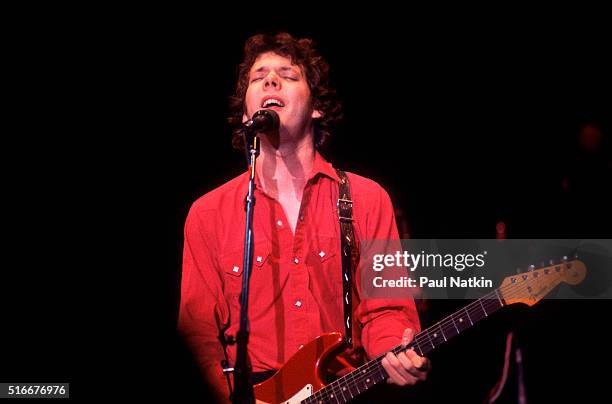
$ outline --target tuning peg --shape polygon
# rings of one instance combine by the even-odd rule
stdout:
[[[519,274],[521,273],[521,269],[520,268],[516,268],[516,273]]]
[[[554,265],[554,261],[555,260],[551,259],[549,261],[549,266],[553,266]]]
[[[563,256],[562,258],[562,262],[564,263],[567,262],[568,259],[567,256]]]
[[[529,265],[528,270],[530,272],[534,270],[535,268],[536,267],[532,264],[533,265]]]

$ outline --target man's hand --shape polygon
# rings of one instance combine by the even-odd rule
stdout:
[[[401,386],[413,385],[420,381],[424,381],[431,366],[430,362],[427,358],[419,356],[412,348],[396,355],[392,352],[387,353],[381,362],[383,367],[389,375],[387,382]],[[407,346],[412,340],[415,333],[408,327],[404,332],[402,340],[402,346]]]

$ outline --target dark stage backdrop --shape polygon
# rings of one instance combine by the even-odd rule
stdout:
[[[121,394],[200,399],[207,396],[187,351],[175,333],[179,294],[183,222],[192,201],[244,171],[243,156],[232,149],[225,117],[245,39],[255,32],[283,30],[315,39],[331,66],[331,79],[344,103],[345,123],[336,130],[328,156],[338,167],[375,179],[389,192],[411,238],[494,238],[502,226],[508,238],[594,238],[610,236],[610,79],[603,28],[595,14],[565,19],[519,11],[511,17],[444,18],[438,14],[382,15],[365,20],[319,14],[307,23],[274,17],[222,22],[210,13],[159,9],[123,10],[30,10],[18,14],[9,35],[11,82],[16,91],[10,98],[14,125],[6,132],[5,165],[9,234],[5,288],[2,381],[70,381],[74,398]],[[506,332],[514,330],[523,349],[527,398],[531,402],[609,395],[597,367],[611,359],[604,332],[609,301],[570,302],[546,301],[530,310],[514,308],[491,319],[434,354],[430,381],[415,394],[426,401],[481,402],[500,376]],[[463,303],[434,301],[422,313],[423,325],[432,324]],[[504,399],[515,402],[516,380],[511,377]]]

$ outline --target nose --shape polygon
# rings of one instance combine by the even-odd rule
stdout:
[[[264,79],[264,89],[274,89],[279,90],[281,87],[281,83],[278,77],[274,72],[270,72]]]

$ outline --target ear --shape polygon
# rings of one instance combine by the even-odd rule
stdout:
[[[319,110],[316,110],[314,108],[311,117],[314,119],[318,119],[323,117],[323,113]]]

